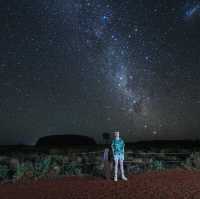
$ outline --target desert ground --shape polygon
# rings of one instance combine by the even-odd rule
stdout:
[[[200,172],[177,168],[164,171],[151,171],[140,174],[134,174],[128,175],[128,181],[124,181],[120,179],[116,182],[111,179],[107,180],[100,177],[80,176],[67,176],[60,179],[42,179],[35,181],[24,182],[13,184],[0,184],[0,199],[67,199],[115,199],[200,199]]]

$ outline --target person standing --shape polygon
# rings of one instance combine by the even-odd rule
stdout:
[[[124,141],[120,136],[119,138],[119,133],[121,132],[117,131],[115,132],[114,133],[114,140],[113,138],[111,146],[112,150],[114,159],[114,181],[117,181],[118,175],[117,176],[118,170],[118,162],[120,162],[121,177],[123,181],[124,180],[126,181],[129,180],[125,177],[124,172],[124,168],[123,164],[124,158],[124,149],[125,145]]]

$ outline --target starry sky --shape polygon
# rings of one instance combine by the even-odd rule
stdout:
[[[164,139],[193,139],[200,138],[200,35],[200,1],[194,0],[122,0],[36,0],[32,1],[22,0],[0,0],[0,7],[0,133],[0,144],[34,144],[39,137],[54,134],[80,134],[92,137],[98,142],[102,142],[102,133],[120,130],[120,136],[129,141]]]

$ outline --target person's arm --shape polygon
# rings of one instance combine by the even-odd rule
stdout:
[[[114,147],[114,140],[112,140],[112,142],[111,146],[113,155],[114,155],[115,148]]]
[[[124,153],[125,143],[123,139],[122,142],[122,153]]]

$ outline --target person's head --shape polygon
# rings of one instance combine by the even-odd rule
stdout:
[[[119,131],[115,131],[114,133],[114,137],[116,138],[120,138],[119,137],[120,132]]]

